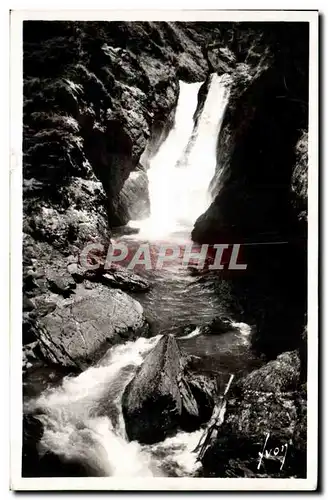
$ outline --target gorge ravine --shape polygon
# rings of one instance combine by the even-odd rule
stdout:
[[[235,239],[263,232],[263,222],[270,221],[269,234],[279,231],[284,236],[291,231],[294,240],[304,233],[304,170],[306,147],[306,119],[301,105],[292,100],[293,118],[284,123],[288,134],[275,128],[275,123],[283,118],[286,107],[276,106],[272,114],[272,103],[285,88],[280,72],[287,62],[280,57],[294,57],[305,48],[290,41],[291,54],[275,56],[275,40],[259,40],[245,29],[238,53],[216,47],[207,61],[199,50],[209,34],[202,27],[164,26],[153,23],[117,24],[107,33],[91,25],[58,24],[40,35],[45,38],[45,52],[51,53],[61,29],[80,43],[88,44],[94,29],[98,29],[93,48],[88,52],[78,50],[80,60],[76,61],[75,45],[67,55],[67,61],[52,68],[56,75],[42,75],[44,100],[38,101],[39,54],[34,42],[32,30],[26,29],[26,131],[24,187],[25,240],[24,245],[25,273],[24,331],[27,379],[26,411],[42,421],[43,427],[38,453],[44,454],[38,471],[53,474],[56,467],[61,475],[192,475],[199,472],[192,453],[200,432],[180,432],[156,445],[139,445],[124,438],[124,425],[119,402],[123,390],[161,334],[169,331],[186,338],[179,341],[180,348],[188,354],[206,358],[206,365],[228,377],[232,371],[241,375],[242,395],[233,392],[223,434],[241,440],[235,433],[236,401],[247,409],[256,403],[252,379],[260,388],[266,373],[271,373],[276,413],[269,422],[263,417],[251,436],[243,436],[255,457],[262,425],[271,427],[288,412],[292,421],[288,436],[301,436],[304,426],[304,384],[296,398],[290,392],[304,382],[298,374],[298,362],[304,318],[301,287],[296,286],[290,305],[291,313],[281,330],[279,323],[286,309],[285,299],[277,300],[280,289],[278,282],[272,283],[272,271],[286,256],[284,248],[271,258],[272,266],[261,283],[263,254],[250,254],[252,273],[232,283],[209,276],[208,280],[173,267],[164,271],[165,276],[141,274],[150,281],[151,289],[143,295],[132,292],[137,302],[100,280],[90,279],[82,274],[76,257],[83,244],[95,235],[108,242],[107,221],[109,217],[112,239],[123,239],[133,247],[144,237],[149,241],[149,228],[161,229],[161,225],[151,225],[152,216],[165,214],[162,236],[188,241],[195,219],[199,216],[192,234],[195,241],[206,242],[209,235],[226,232],[228,218],[229,232],[223,237]],[[162,155],[173,132],[183,88],[195,88],[192,109],[187,109],[189,130],[193,129],[192,114],[200,136],[202,129],[202,113],[206,114],[206,102],[211,93],[211,83],[223,69],[224,79],[232,81],[227,106],[210,107],[214,143],[206,145],[208,173],[204,171],[204,184],[195,183],[194,198],[201,201],[201,207],[183,195],[191,193],[198,169],[197,136],[185,132],[196,152],[197,161],[183,164],[194,152],[188,147],[177,169],[166,154],[168,166],[157,178],[151,178],[151,163]],[[266,181],[280,181],[279,196],[263,198],[240,168],[239,144],[248,166],[253,153],[248,147],[263,125],[263,109],[271,112],[266,118],[285,152],[282,169],[269,167],[260,180],[261,190]],[[182,84],[167,74],[167,47],[153,58],[142,47],[141,70],[132,48],[116,46],[115,37],[127,30],[135,39],[147,29],[180,38],[179,58],[173,62],[179,69]],[[197,335],[178,329],[188,325],[205,326],[221,314],[234,319],[232,331],[217,336]],[[174,202],[162,210],[164,201],[152,209],[145,195],[148,177],[150,194],[158,204],[158,196],[167,181],[173,181]],[[148,216],[142,221],[139,235],[122,236],[113,228],[137,218],[143,209]],[[305,83],[299,77],[299,67],[289,69],[288,91],[304,100]],[[40,391],[50,381],[43,363],[83,373],[58,381],[58,369],[50,388]],[[253,196],[263,209],[256,228],[253,207],[239,196],[243,189],[246,200]],[[210,463],[221,464],[213,473],[225,476],[228,472],[216,455],[203,466],[213,474]],[[292,243],[291,252],[301,267],[304,257],[303,246]],[[145,112],[147,91],[154,119],[149,129]],[[138,189],[143,203],[135,203],[132,177],[141,179]],[[239,471],[234,454],[229,451],[228,473]],[[272,148],[264,137],[262,155],[272,156]],[[298,437],[295,462],[303,452],[302,438]],[[120,464],[113,460],[120,449],[127,460]],[[202,197],[210,183],[213,203]],[[46,117],[48,97],[56,113]],[[248,37],[253,37],[256,52],[247,49]],[[152,61],[161,61],[161,70],[155,75]],[[226,44],[232,27],[228,27],[221,43]],[[293,278],[289,277],[285,295],[290,293]],[[231,190],[233,203],[227,212],[227,201]],[[40,111],[31,113],[28,108],[31,102]],[[252,323],[253,333],[246,326],[235,321]],[[267,283],[271,288],[266,305],[263,300],[267,293]],[[103,310],[109,302],[114,307],[105,314]],[[249,475],[254,469],[244,457]],[[273,406],[265,395],[264,407]],[[76,340],[82,336],[85,342],[83,347]],[[288,401],[279,393],[285,389]],[[294,28],[304,35],[303,26]],[[192,38],[185,46],[184,36]],[[278,426],[275,431],[278,437],[282,429]],[[117,320],[118,310],[124,320]],[[273,360],[259,369],[267,359]]]

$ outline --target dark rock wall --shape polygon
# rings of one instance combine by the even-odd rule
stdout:
[[[121,304],[128,306],[122,317],[112,318],[118,292],[106,289],[117,285],[115,279],[93,283],[85,280],[78,267],[79,253],[86,243],[93,241],[108,243],[111,228],[124,223],[149,209],[147,181],[145,170],[149,158],[154,154],[172,126],[177,97],[179,77],[189,81],[205,80],[209,65],[202,49],[215,33],[215,27],[189,24],[150,22],[64,22],[26,21],[23,27],[24,52],[23,63],[24,82],[23,165],[24,230],[23,249],[24,264],[23,281],[23,310],[24,372],[31,369],[39,359],[67,366],[83,366],[95,360],[100,348],[143,332],[146,328],[141,305],[138,314],[139,326],[131,325],[125,319],[138,304],[125,294],[120,295]],[[94,293],[104,296],[105,303],[98,302],[98,323],[93,332],[85,321],[82,335],[89,339],[86,353],[78,346],[79,329],[70,328],[70,308],[81,308],[80,298]],[[82,310],[93,317],[95,305],[92,300]],[[73,353],[68,345],[77,345]]]
[[[258,463],[234,463],[236,449],[241,447],[246,454],[257,450],[265,429],[257,425],[260,421],[270,428],[277,422],[276,437],[301,442],[301,475],[304,467],[306,389],[300,386],[306,379],[306,335],[303,328],[306,318],[307,154],[308,52],[308,24],[232,23],[94,22],[28,22],[24,23],[24,90],[23,177],[24,217],[23,334],[25,369],[29,369],[36,360],[81,369],[95,361],[101,352],[114,343],[146,333],[148,328],[140,304],[123,293],[106,288],[122,282],[122,277],[102,276],[101,283],[87,281],[80,272],[77,256],[82,246],[91,240],[109,241],[111,228],[149,211],[145,170],[172,126],[178,95],[178,80],[203,81],[194,118],[196,123],[206,97],[209,72],[232,74],[233,86],[218,140],[216,173],[211,186],[214,202],[196,222],[192,236],[197,242],[228,243],[280,243],[243,247],[243,261],[248,264],[247,272],[230,276],[222,285],[240,317],[255,325],[253,345],[272,359],[284,351],[298,349],[244,379],[228,405],[225,427],[203,465],[214,475],[226,475],[235,469],[250,478]],[[132,440],[141,432],[154,430],[163,416],[159,402],[173,411],[166,413],[159,437],[142,436],[141,441],[156,441],[193,418],[197,425],[210,417],[212,405],[201,380],[181,374],[180,358],[171,339],[165,341],[159,359],[168,359],[166,366],[153,377],[154,357],[144,365],[126,390],[123,407]],[[25,475],[30,475],[28,453],[37,460],[33,442],[27,433]],[[142,413],[148,418],[150,405],[156,411],[150,427],[140,428]],[[43,435],[38,422],[32,421],[31,432]],[[53,469],[53,457],[46,457],[44,470]],[[288,387],[274,387],[275,382],[287,378]],[[284,429],[278,426],[291,415],[292,423]],[[75,313],[83,320],[81,326],[73,323]],[[77,342],[81,335],[87,347],[83,350]],[[74,464],[72,474],[84,475]],[[115,306],[118,298],[120,303],[119,318]],[[268,381],[271,388],[257,386]]]
[[[126,223],[128,218],[120,210],[119,193],[130,172],[136,168],[149,139],[156,143],[167,127],[167,120],[172,126],[172,111],[177,103],[179,78],[189,81],[204,81],[209,68],[203,48],[219,29],[209,23],[207,27],[191,23],[137,22],[29,22],[24,22],[24,160],[25,210],[33,212],[26,223],[26,231],[38,235],[48,223],[43,209],[41,221],[35,220],[44,207],[50,206],[59,213],[71,208],[70,197],[75,190],[72,184],[77,177],[87,183],[100,181],[98,190],[108,196],[106,200],[91,193],[87,197],[90,203],[96,202],[99,219],[92,229],[104,237],[106,230],[107,214],[110,226]],[[74,232],[79,233],[79,214],[69,215]],[[93,211],[92,207],[85,207],[88,213]]]
[[[216,437],[207,449],[202,459],[204,476],[225,477],[274,477],[278,478],[289,477],[306,477],[306,435],[307,431],[306,408],[306,391],[300,380],[300,361],[297,351],[283,353],[274,360],[239,380],[229,395],[226,408],[224,422],[219,429]],[[273,451],[275,447],[278,452],[276,458]],[[261,461],[261,451],[264,455]]]
[[[91,240],[109,240],[111,227],[125,224],[127,220],[148,209],[147,186],[142,173],[171,128],[178,95],[178,80],[204,81],[195,115],[196,122],[205,97],[209,72],[231,73],[234,82],[218,142],[217,172],[211,187],[214,199],[211,208],[196,221],[193,238],[200,242],[247,242],[288,241],[288,245],[248,246],[243,250],[248,266],[247,272],[229,281],[232,293],[238,300],[243,317],[257,326],[254,342],[261,350],[274,356],[283,350],[297,348],[304,321],[306,278],[307,105],[308,99],[308,27],[307,23],[233,23],[95,22],[30,22],[24,22],[24,227],[25,237],[24,255],[33,273],[38,272],[35,261],[41,258],[52,266],[53,249],[64,255],[75,255],[84,243]],[[140,171],[140,182],[128,177]]]
[[[228,243],[252,243],[242,248],[243,260],[248,266],[247,271],[228,276],[233,293],[241,305],[240,311],[246,320],[256,324],[254,344],[271,357],[287,349],[294,349],[299,345],[306,308],[307,164],[308,84],[308,23],[281,23],[280,27],[265,29],[261,35],[249,32],[231,41],[231,46],[236,48],[238,57],[231,93],[219,137],[217,151],[217,171],[211,187],[214,200],[208,210],[196,221],[192,236],[197,242]],[[252,44],[247,39],[247,35],[251,36]]]

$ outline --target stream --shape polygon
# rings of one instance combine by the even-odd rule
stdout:
[[[112,347],[96,366],[91,367],[79,375],[65,377],[59,385],[47,388],[38,397],[25,402],[26,411],[36,411],[44,426],[44,434],[40,443],[41,453],[49,451],[58,454],[63,462],[77,461],[88,467],[89,475],[128,477],[155,476],[193,476],[199,473],[200,465],[193,452],[202,434],[201,429],[191,433],[181,432],[152,446],[127,441],[121,407],[121,397],[125,387],[132,378],[148,353],[156,344],[163,333],[169,330],[176,335],[182,354],[191,354],[200,358],[204,368],[219,375],[223,387],[231,374],[247,373],[260,364],[250,350],[250,327],[242,323],[233,323],[231,331],[217,336],[202,335],[198,327],[209,322],[216,316],[228,313],[221,307],[222,299],[211,287],[206,287],[178,261],[162,269],[140,269],[136,271],[151,282],[151,291],[133,295],[142,305],[151,327],[152,337],[139,339]],[[116,241],[123,242],[133,250],[144,242],[156,249],[164,243],[169,244],[173,242],[182,248],[191,243],[190,234],[195,221],[206,209],[210,203],[208,189],[216,167],[216,153],[217,139],[229,93],[229,77],[212,74],[207,96],[196,126],[193,119],[197,104],[197,97],[201,83],[180,83],[180,91],[174,126],[150,164],[148,172],[151,213],[149,217],[138,221],[130,221],[129,226],[138,230],[137,234],[116,236]],[[182,328],[189,325],[193,325],[186,335]]]

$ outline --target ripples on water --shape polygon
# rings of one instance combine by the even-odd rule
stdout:
[[[151,285],[151,290],[146,294],[134,294],[135,298],[143,305],[146,314],[155,331],[162,331],[173,326],[183,326],[191,323],[200,324],[205,324],[222,312],[219,299],[212,290],[203,286],[193,277],[188,269],[182,266],[179,259],[160,270],[155,269],[147,270],[141,265],[136,268],[136,272],[150,281]],[[129,246],[133,253],[142,242],[130,238],[122,240]],[[161,242],[152,242],[152,249],[160,250]],[[191,241],[186,238],[185,243],[179,243],[182,249]]]
[[[219,335],[198,335],[197,327],[208,323],[219,314],[228,314],[222,309],[220,297],[211,288],[204,286],[184,267],[176,263],[162,270],[146,270],[142,268],[137,271],[151,282],[152,288],[148,293],[135,294],[135,298],[140,302],[150,323],[154,337],[149,339],[142,338],[112,348],[97,365],[74,377],[65,377],[61,384],[44,390],[41,395],[25,402],[25,411],[36,413],[44,425],[44,434],[40,444],[42,454],[50,450],[61,457],[63,461],[77,461],[88,466],[91,475],[98,476],[140,477],[145,476],[191,476],[196,474],[200,466],[193,451],[200,438],[201,430],[192,433],[180,432],[176,435],[154,445],[143,446],[136,442],[127,442],[121,407],[121,397],[125,387],[132,378],[148,353],[165,331],[176,332],[180,348],[184,354],[192,354],[201,358],[203,370],[220,374],[224,381],[232,373],[247,371],[258,361],[254,359],[249,348],[249,327],[237,323],[232,331]],[[178,160],[186,147],[192,130],[194,109],[191,100],[196,107],[199,84],[181,84],[177,115],[177,125],[159,151],[150,180],[151,203],[154,219],[149,221],[153,234],[165,229],[168,242],[177,242],[182,245],[190,243],[189,235],[194,219],[206,209],[208,185],[215,169],[216,140],[227,99],[227,93],[220,77],[214,74],[198,126],[197,133],[193,133],[189,156],[184,158],[184,167],[174,170],[174,161]],[[126,237],[120,238],[133,250],[144,240],[156,246],[161,244],[158,238],[147,238],[142,231],[138,237]],[[186,233],[174,233],[179,227],[179,217],[191,224]],[[194,325],[185,336],[182,326]],[[199,179],[199,165],[203,165],[203,178]],[[156,216],[160,218],[161,225],[157,225]],[[166,231],[173,225],[174,231]]]
[[[41,443],[41,452],[52,451],[61,457],[63,461],[79,462],[86,465],[92,476],[136,477],[153,476],[191,476],[196,474],[200,467],[193,452],[201,436],[201,430],[192,433],[180,432],[175,436],[153,445],[144,445],[127,441],[121,407],[121,397],[126,386],[132,378],[148,353],[157,343],[161,334],[148,339],[142,338],[111,348],[96,367],[91,367],[76,377],[66,377],[60,386],[49,388],[38,397],[26,403],[25,411],[36,412],[46,428]],[[192,324],[200,326],[210,321],[220,310],[219,298],[210,288],[203,288],[187,270],[179,265],[173,265],[164,271],[145,271],[139,273],[151,280],[152,288],[150,292],[137,294],[137,298],[142,304],[155,332],[170,330],[180,332],[177,339],[183,353],[195,355],[202,360],[202,370],[218,374],[220,386],[224,387],[230,373],[249,371],[258,361],[252,356],[249,346],[249,326],[235,323],[233,331],[218,335],[200,335],[197,326],[187,335],[181,335],[181,327]],[[138,242],[129,240],[132,246]]]

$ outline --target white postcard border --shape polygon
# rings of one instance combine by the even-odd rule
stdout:
[[[120,10],[15,10],[11,12],[10,52],[11,59],[10,74],[11,79],[10,110],[10,223],[11,227],[10,244],[10,269],[11,277],[10,300],[10,349],[11,427],[10,431],[11,443],[11,490],[47,491],[60,490],[64,491],[75,490],[93,491],[100,490],[135,491],[181,490],[190,491],[239,491],[246,490],[279,491],[315,490],[317,486],[318,428],[318,15],[318,11],[268,10],[261,11],[225,10]],[[22,21],[33,20],[122,20],[205,21],[276,21],[289,22],[306,21],[310,23],[309,141],[308,214],[308,399],[307,479],[190,478],[21,478],[22,427],[22,348],[21,339],[22,283],[22,103]]]

